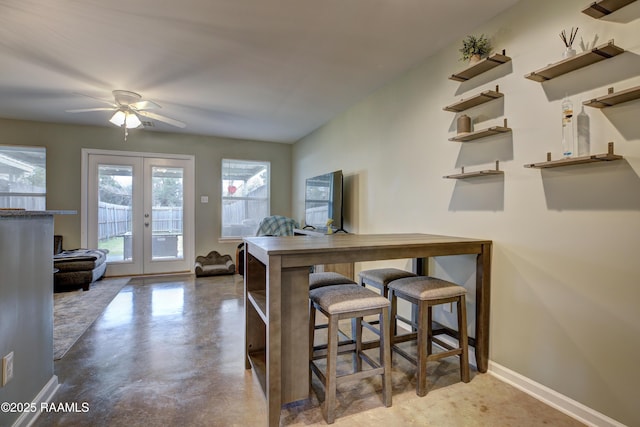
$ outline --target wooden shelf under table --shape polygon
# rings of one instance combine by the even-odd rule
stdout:
[[[258,314],[265,323],[267,322],[267,300],[266,291],[262,290],[263,291],[248,291],[248,298],[250,302],[255,309]]]
[[[267,396],[266,389],[266,383],[267,385],[266,377],[267,373],[266,362],[266,352],[263,350],[259,351],[250,352],[248,356],[252,367],[261,386],[263,393]]]

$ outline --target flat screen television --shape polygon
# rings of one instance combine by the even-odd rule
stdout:
[[[305,192],[305,228],[310,228],[322,232],[327,232],[327,220],[332,218],[332,230],[335,232],[341,231],[346,232],[343,228],[343,175],[341,170],[313,177],[306,179]]]

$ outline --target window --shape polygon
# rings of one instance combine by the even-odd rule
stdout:
[[[41,211],[46,210],[46,149],[42,147],[29,147],[0,145],[0,208],[11,208]]]
[[[260,221],[265,217],[270,215],[270,162],[222,159],[222,223],[221,238],[240,238],[246,236],[254,236]]]

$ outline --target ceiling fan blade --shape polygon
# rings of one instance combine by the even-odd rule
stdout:
[[[108,100],[101,98],[95,97],[90,95],[79,93],[75,93],[75,94],[93,99],[109,105],[115,108],[117,108],[117,106],[118,105],[114,104],[113,100]]]
[[[98,111],[114,111],[118,108],[110,107],[99,107],[97,108],[92,108],[78,109],[66,110],[66,112],[71,113],[89,112]]]
[[[161,108],[162,107],[158,104],[152,101],[146,100],[141,100],[143,101],[136,102],[129,105],[129,107],[136,111]]]
[[[144,117],[150,118],[156,120],[181,128],[185,128],[186,124],[177,120],[166,117],[158,114],[145,111],[136,111],[136,113]]]

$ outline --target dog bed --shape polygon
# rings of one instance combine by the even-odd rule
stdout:
[[[212,251],[206,256],[200,256],[196,257],[195,270],[196,276],[200,277],[203,276],[221,275],[228,274],[234,274],[236,269],[231,256],[229,255],[221,255],[216,251]]]

